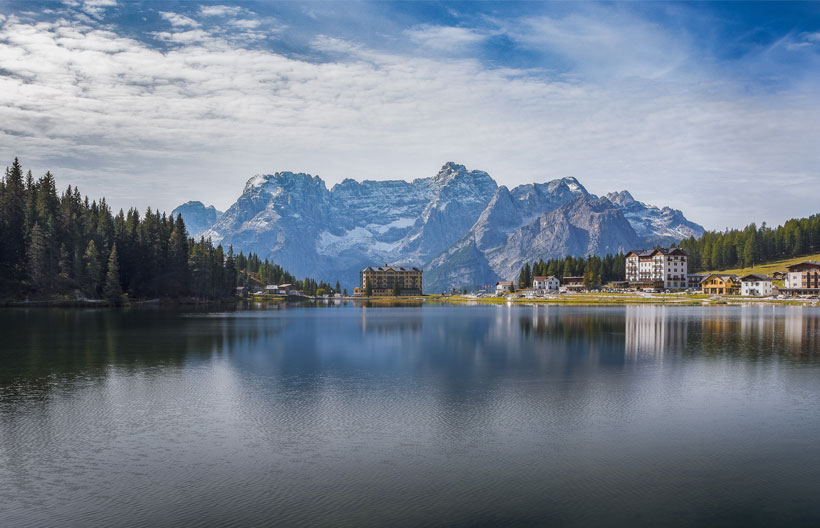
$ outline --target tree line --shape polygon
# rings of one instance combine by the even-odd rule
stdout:
[[[770,228],[764,223],[758,228],[754,222],[742,229],[719,231],[707,231],[700,238],[691,237],[683,240],[677,245],[688,253],[688,271],[694,272],[735,268],[748,268],[762,263],[820,253],[820,213],[806,218],[792,219],[775,228]],[[518,288],[530,288],[534,276],[554,276],[562,280],[566,276],[583,277],[585,285],[589,287],[613,281],[625,280],[625,256],[620,253],[615,255],[580,257],[566,257],[525,263],[518,276]]]
[[[562,258],[555,258],[545,261],[541,259],[531,264],[527,262],[523,265],[518,277],[517,283],[519,288],[528,288],[532,286],[534,276],[553,276],[563,281],[564,277],[582,277],[585,285],[589,288],[611,281],[624,280],[625,272],[625,256],[621,253],[602,256],[593,255],[586,257],[567,256]]]
[[[134,208],[114,214],[104,198],[92,201],[70,185],[62,194],[58,194],[54,177],[49,171],[36,181],[29,170],[26,175],[16,157],[0,182],[0,297],[49,297],[79,293],[94,299],[104,298],[116,303],[128,298],[183,297],[214,299],[233,296],[241,271],[247,268],[249,262],[257,262],[259,257],[240,258],[242,268],[238,268],[232,249],[213,244],[210,239],[195,240],[189,237],[182,216],[174,218],[148,208],[143,216]],[[291,279],[289,273],[265,260],[261,264],[268,273]],[[306,279],[311,287],[316,282]]]
[[[727,269],[739,267],[746,268],[769,261],[793,258],[820,252],[820,213],[807,218],[791,219],[776,228],[770,228],[764,222],[759,228],[753,223],[742,229],[720,231],[708,231],[699,238],[691,237],[680,242],[679,246],[688,252],[689,257],[688,266],[691,271],[701,271]]]
[[[251,252],[246,256],[241,251],[235,260],[239,273],[238,286],[252,287],[255,279],[262,285],[275,284],[273,285],[291,284],[295,290],[299,290],[307,295],[320,295],[334,293],[343,293],[337,280],[335,287],[323,281],[318,281],[308,276],[301,281],[280,266],[267,258],[263,260],[256,254]]]

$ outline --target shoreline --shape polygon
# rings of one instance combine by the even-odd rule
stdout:
[[[227,307],[242,308],[242,304],[323,304],[354,303],[383,306],[431,304],[452,305],[509,305],[604,306],[641,305],[685,306],[715,306],[738,305],[801,306],[820,307],[820,299],[787,298],[783,299],[734,296],[713,296],[701,294],[689,294],[573,293],[567,294],[533,298],[517,297],[473,297],[465,295],[446,295],[434,294],[418,296],[394,297],[390,296],[374,297],[310,298],[260,297],[211,300],[158,298],[124,302],[117,304],[105,300],[83,299],[58,299],[6,300],[0,301],[0,307],[7,308],[121,308],[158,307]]]

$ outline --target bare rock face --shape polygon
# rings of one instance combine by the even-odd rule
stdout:
[[[209,228],[222,216],[223,212],[216,210],[213,205],[206,207],[201,201],[190,201],[179,206],[172,211],[172,216],[182,215],[184,221],[190,237],[197,238]]]
[[[685,219],[681,212],[667,208],[660,209],[637,202],[625,191],[599,198],[589,193],[574,177],[509,188],[497,185],[490,175],[448,161],[435,176],[413,180],[361,181],[347,179],[328,190],[322,178],[301,173],[284,172],[255,176],[248,181],[239,199],[223,214],[198,202],[188,202],[173,211],[182,214],[191,235],[210,237],[216,243],[233,246],[235,251],[253,252],[273,260],[295,275],[340,282],[349,289],[358,283],[359,271],[365,266],[384,263],[421,266],[425,271],[424,286],[426,292],[493,284],[498,278],[512,279],[525,261],[562,256],[613,253],[641,246],[645,241],[701,235],[703,228]]]

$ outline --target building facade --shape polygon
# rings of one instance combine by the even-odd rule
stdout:
[[[701,286],[703,293],[713,295],[736,295],[740,293],[741,287],[740,279],[736,275],[726,274],[713,274],[708,276],[702,281]]]
[[[631,287],[640,288],[675,289],[684,289],[688,287],[688,254],[681,248],[658,248],[647,251],[630,251],[626,256],[626,278]]]
[[[702,281],[707,277],[706,275],[696,274],[687,274],[687,289],[700,290]]]
[[[367,292],[369,286],[373,296],[411,295],[422,295],[422,269],[415,267],[384,266],[382,267],[367,267],[360,272],[361,291]]]
[[[496,284],[496,294],[502,294],[512,292],[514,286],[512,281],[498,281]]]
[[[558,291],[560,287],[560,281],[556,277],[552,276],[544,277],[546,276],[533,276],[533,282],[532,286],[533,290],[550,291]]]
[[[785,278],[785,292],[794,295],[815,295],[820,294],[820,263],[812,261],[806,261],[788,266]]]
[[[562,286],[564,290],[569,291],[581,291],[586,290],[586,286],[584,284],[584,278],[581,276],[563,276]]]
[[[773,279],[767,276],[758,274],[749,274],[741,278],[741,295],[746,296],[771,296],[773,293]]]

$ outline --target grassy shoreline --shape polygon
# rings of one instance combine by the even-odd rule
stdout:
[[[703,306],[716,305],[749,305],[820,306],[818,299],[805,299],[795,298],[779,299],[733,296],[713,296],[701,294],[684,295],[678,294],[589,293],[573,293],[542,298],[472,297],[461,295],[445,296],[437,294],[419,296],[395,297],[345,297],[341,298],[288,300],[282,297],[263,297],[257,296],[246,299],[203,300],[186,298],[182,299],[150,299],[130,301],[116,305],[105,300],[77,299],[58,299],[6,300],[0,301],[0,307],[92,308],[110,308],[162,306],[166,307],[181,306],[238,306],[244,303],[272,304],[293,303],[325,303],[350,302],[366,304],[372,306],[389,306],[431,304],[454,305],[505,305],[509,304],[532,305],[606,306],[635,305]]]

